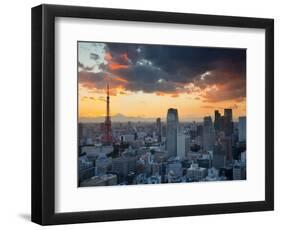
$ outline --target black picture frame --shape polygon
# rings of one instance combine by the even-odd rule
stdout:
[[[32,8],[32,210],[32,221],[42,225],[64,224],[92,222],[124,220],[150,218],[156,218],[216,214],[274,210],[274,204],[274,20],[270,19],[239,17],[162,12],[101,8],[53,5],[42,5]],[[265,118],[266,127],[265,132],[265,201],[211,204],[180,206],[113,210],[64,213],[55,213],[55,45],[55,17],[63,17],[116,20],[163,23],[202,25],[265,29],[265,82],[266,102],[265,107],[266,111]]]

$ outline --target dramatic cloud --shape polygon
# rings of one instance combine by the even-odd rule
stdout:
[[[100,56],[94,53],[90,53],[90,59],[97,60],[99,57]]]
[[[93,67],[87,66],[86,66],[80,62],[78,62],[78,67],[81,69],[85,71],[92,71],[94,67],[92,66]]]
[[[210,105],[202,105],[201,108],[206,109],[213,109],[211,110],[216,109],[222,109],[222,110],[226,108],[222,107],[221,107]],[[236,104],[235,104],[231,106],[226,107],[232,109],[234,110],[239,108],[240,107]]]
[[[155,93],[160,96],[168,94],[174,98],[183,93],[197,93],[196,98],[207,102],[215,102],[227,100],[235,100],[239,101],[244,100],[246,93],[246,50],[240,49],[215,48],[199,47],[174,46],[152,45],[122,44],[116,43],[106,43],[104,46],[104,61],[100,62],[99,68],[100,72],[94,73],[90,67],[85,66],[79,62],[78,65],[80,69],[79,74],[79,83],[85,88],[103,90],[108,81],[111,89],[121,88],[125,91],[129,91],[133,92],[142,91],[146,93]],[[100,58],[97,54],[91,53],[89,58],[96,60]]]

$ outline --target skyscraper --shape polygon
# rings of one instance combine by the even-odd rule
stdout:
[[[215,116],[214,123],[214,127],[216,131],[220,131],[221,129],[221,115],[218,110],[215,110]]]
[[[178,132],[177,137],[177,157],[180,157],[178,158],[183,159],[185,157],[186,153],[185,146],[186,148],[186,143],[185,139],[186,139],[185,135],[181,132]]]
[[[243,117],[239,117],[239,124],[238,128],[239,134],[239,142],[245,142],[246,140],[246,118],[245,116]]]
[[[228,136],[226,136],[220,140],[222,145],[222,147],[224,151],[226,154],[226,163],[231,163],[233,159],[232,150],[232,138]]]
[[[176,156],[177,152],[177,143],[178,125],[178,113],[177,109],[171,108],[169,108],[167,114],[167,120],[166,139],[166,145],[167,151],[169,156]]]
[[[233,122],[232,113],[232,109],[231,109],[227,108],[229,109],[224,109],[224,130],[225,136],[231,136],[233,132]]]
[[[213,157],[212,166],[216,168],[217,169],[219,169],[225,167],[226,154],[222,147],[223,146],[219,143],[216,143],[214,146]]]
[[[215,137],[214,129],[213,127],[212,118],[209,116],[205,116],[203,122],[203,149],[207,151],[210,150],[214,149],[213,148]]]
[[[233,117],[232,119],[232,109],[228,108],[225,108],[224,111],[224,116],[228,118],[228,119],[232,121]]]

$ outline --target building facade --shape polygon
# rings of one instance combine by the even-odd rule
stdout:
[[[166,148],[169,156],[176,156],[177,152],[177,142],[178,128],[178,124],[179,120],[178,117],[178,113],[177,109],[169,108],[171,109],[168,109],[167,118],[167,122],[166,141]]]

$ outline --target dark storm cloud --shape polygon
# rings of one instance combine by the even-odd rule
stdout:
[[[78,61],[78,67],[85,71],[89,71],[93,70],[94,67],[92,66],[93,67],[87,66],[86,66],[82,63]]]
[[[201,96],[206,101],[214,102],[224,100],[236,99],[240,100],[244,98],[246,94],[246,50],[240,49],[214,48],[175,46],[153,45],[123,44],[115,43],[106,43],[105,48],[106,53],[105,58],[107,63],[99,65],[103,72],[103,76],[106,74],[112,78],[116,77],[123,80],[123,87],[128,91],[158,92],[164,94],[169,94],[188,93],[192,91],[185,85],[193,84],[193,90],[202,91]],[[219,91],[216,92],[212,91],[204,92],[204,90],[216,85]],[[88,80],[91,81],[99,81],[100,79],[95,77]]]
[[[90,53],[90,59],[97,60],[99,57],[100,56],[95,53]]]
[[[229,62],[234,63],[239,63],[239,71],[243,71],[242,70],[245,64],[246,56],[245,50],[237,49],[208,48],[206,47],[194,47],[172,46],[153,46],[151,47],[145,47],[143,50],[145,58],[152,61],[155,65],[159,67],[166,72],[170,74],[174,74],[178,73],[177,77],[178,76],[188,77],[191,77],[195,75],[200,74],[208,70],[219,67],[223,67],[225,63]]]
[[[86,71],[80,71],[79,74],[79,83],[84,87],[90,89],[102,89],[102,90],[106,89],[107,83],[110,83],[111,88],[119,87],[123,85],[123,81],[120,79],[113,77],[110,75],[106,73],[102,72],[95,73]]]
[[[141,57],[141,53],[137,50],[142,46],[140,45],[134,44],[116,43],[106,43],[106,51],[110,53],[113,58],[117,61],[123,54],[127,54],[127,55],[132,63],[133,64]],[[126,64],[127,64],[125,60],[123,60],[121,60],[121,64]],[[123,62],[125,61],[125,63]]]

